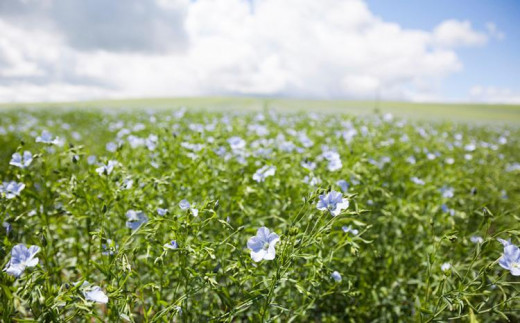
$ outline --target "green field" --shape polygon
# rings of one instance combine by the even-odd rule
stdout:
[[[87,108],[145,108],[166,109],[184,106],[194,109],[229,111],[235,110],[240,111],[261,111],[267,108],[282,112],[308,111],[330,113],[345,113],[355,115],[368,115],[378,111],[382,113],[391,113],[397,116],[415,119],[425,119],[439,121],[446,120],[479,123],[495,124],[505,123],[513,125],[520,125],[520,105],[467,104],[423,103],[397,102],[382,102],[327,100],[264,99],[258,98],[202,97],[204,98],[167,98],[145,99],[113,100],[58,103],[34,103],[0,104],[0,107],[9,108],[43,107],[54,108],[68,107]]]
[[[382,103],[376,113],[372,104],[360,102],[197,98],[112,101],[74,103],[6,105],[0,111],[0,278],[0,321],[7,322],[349,322],[520,322],[520,149],[519,107],[507,106],[470,106]]]

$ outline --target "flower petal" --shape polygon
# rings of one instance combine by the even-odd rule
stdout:
[[[257,236],[263,241],[267,242],[270,231],[269,229],[265,227],[260,227],[257,232]]]
[[[275,242],[278,242],[280,238],[279,237],[276,233],[273,232],[269,234],[267,241],[269,244],[273,244],[273,245],[277,243]]]
[[[271,244],[268,249],[263,259],[268,260],[273,260],[275,257],[275,244]]]
[[[87,300],[94,301],[94,302],[106,304],[108,302],[108,298],[106,294],[102,291],[100,287],[96,286],[91,290],[93,291],[85,292],[84,294]]]
[[[508,270],[510,269],[510,264],[508,260],[505,256],[502,256],[499,260],[499,265],[505,269]]]
[[[515,268],[511,268],[511,270],[510,270],[512,275],[515,276],[520,276],[520,268],[518,267],[513,267]]]
[[[37,257],[35,258],[33,258],[27,262],[26,261],[26,266],[29,267],[33,267],[37,265],[39,261],[39,258]]]
[[[247,243],[247,247],[253,251],[257,252],[263,248],[264,243],[259,237],[255,236],[251,238],[250,238]]]
[[[33,245],[33,247],[32,245],[29,249],[29,253],[32,255],[30,256],[33,256],[39,252],[40,251],[40,247],[38,246]]]
[[[5,272],[15,277],[19,277],[24,271],[25,267],[21,265],[11,265],[5,269]]]
[[[256,252],[256,251],[251,250],[251,257],[253,261],[258,262],[265,258],[263,257],[266,255],[267,251],[262,248]]]

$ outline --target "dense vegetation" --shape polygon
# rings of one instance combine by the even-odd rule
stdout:
[[[2,320],[81,321],[94,317],[106,321],[292,321],[353,322],[432,321],[462,318],[466,321],[520,321],[520,253],[515,247],[520,241],[520,131],[515,128],[476,126],[462,124],[409,122],[386,115],[358,118],[342,115],[210,112],[178,110],[101,112],[97,110],[4,110],[0,116],[0,218],[4,226],[0,234],[0,309]]]

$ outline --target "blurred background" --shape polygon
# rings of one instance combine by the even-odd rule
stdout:
[[[372,107],[381,101],[520,104],[520,25],[520,2],[513,0],[408,1],[366,0],[146,0],[87,0],[0,0],[0,102],[42,102],[169,97],[254,97],[368,101]]]

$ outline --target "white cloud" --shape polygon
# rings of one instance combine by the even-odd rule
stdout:
[[[445,21],[436,27],[433,32],[433,41],[435,45],[450,48],[461,46],[478,46],[485,45],[488,40],[488,36],[484,33],[474,31],[469,21],[459,21],[454,19]]]
[[[55,62],[59,56],[59,48],[61,45],[60,41],[54,35],[36,30],[27,30],[19,28],[0,20],[0,29],[2,33],[0,37],[0,77],[4,78],[13,77],[33,77],[45,75],[45,62]]]
[[[182,24],[169,33],[174,36],[156,38],[171,42],[157,48],[156,43],[127,38],[115,48],[94,42],[79,44],[70,40],[71,33],[64,30],[59,21],[47,28],[35,31],[15,23],[10,19],[0,20],[0,101],[72,100],[108,97],[183,96],[226,94],[271,95],[322,98],[373,98],[377,95],[384,99],[427,100],[438,98],[439,85],[445,77],[463,68],[453,47],[481,45],[487,41],[487,36],[473,30],[469,23],[450,20],[442,23],[432,31],[405,29],[395,23],[386,22],[373,14],[363,0],[265,0],[252,2],[239,0],[200,0],[193,2],[186,0],[156,0],[157,7],[169,10]],[[74,25],[76,35],[89,30],[111,32],[112,28],[104,29],[99,26],[89,26],[87,18],[82,18],[83,26]],[[45,7],[53,12],[44,19],[68,14]],[[153,19],[157,9],[149,9],[145,20]],[[107,35],[107,39],[117,38],[117,34]],[[142,15],[132,11],[132,15],[142,18]],[[118,25],[114,20],[109,26]],[[148,29],[153,34],[157,29]]]
[[[499,30],[496,25],[492,22],[488,22],[487,24],[486,22],[486,29],[489,35],[494,38],[498,40],[502,40],[505,39],[505,33]]]
[[[515,92],[508,88],[499,87],[493,86],[488,86],[474,85],[469,91],[469,96],[471,101],[475,101],[489,103],[501,103],[520,104],[520,92]]]

